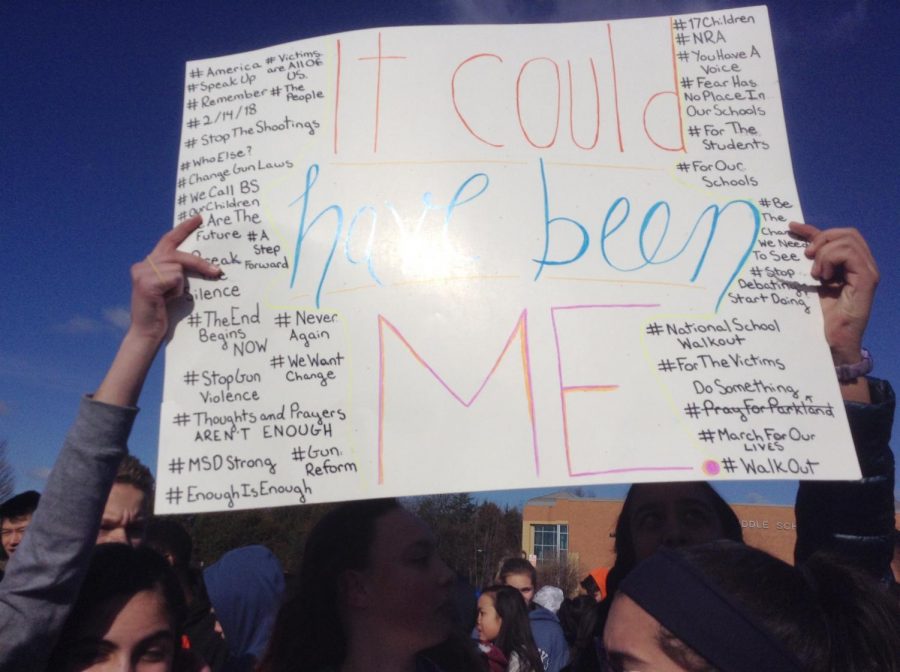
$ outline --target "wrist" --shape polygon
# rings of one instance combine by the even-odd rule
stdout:
[[[132,327],[125,334],[120,345],[120,349],[132,353],[132,355],[145,356],[153,360],[164,339],[164,334],[151,333],[141,330],[137,330]]]
[[[140,327],[132,323],[126,331],[123,341],[127,341],[132,343],[159,347],[165,338],[166,334],[165,328],[149,327],[144,326]]]
[[[850,383],[870,373],[874,367],[874,361],[869,351],[864,348],[860,348],[857,352],[855,356],[848,355],[844,355],[839,359],[833,357],[835,364],[835,369],[838,380],[842,383]]]
[[[831,346],[830,349],[833,363],[835,367],[846,365],[852,365],[862,360],[861,353],[863,349],[861,342],[855,341],[847,345]]]

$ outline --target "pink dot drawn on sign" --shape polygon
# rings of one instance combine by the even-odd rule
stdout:
[[[719,474],[721,469],[719,463],[716,461],[711,459],[705,461],[702,466],[702,471],[708,475],[715,476]]]

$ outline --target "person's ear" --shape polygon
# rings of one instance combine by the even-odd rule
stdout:
[[[346,570],[339,576],[339,590],[341,601],[345,606],[352,608],[365,608],[369,606],[371,597],[371,587],[364,572],[356,570]]]

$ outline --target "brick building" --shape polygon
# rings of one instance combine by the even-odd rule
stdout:
[[[578,576],[586,576],[591,569],[598,567],[611,567],[614,561],[613,545],[615,524],[622,505],[622,501],[578,497],[563,491],[527,500],[523,512],[523,550],[530,556],[535,555],[539,562],[567,558],[570,563],[578,565]],[[793,507],[756,504],[731,504],[741,522],[745,543],[764,550],[788,562],[792,562],[796,533],[795,517]],[[900,512],[895,517],[900,526]]]

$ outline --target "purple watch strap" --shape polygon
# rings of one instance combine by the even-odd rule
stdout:
[[[874,361],[870,353],[866,348],[862,348],[860,354],[861,358],[860,361],[854,364],[844,364],[835,367],[837,377],[840,382],[849,382],[868,374],[874,369]]]

